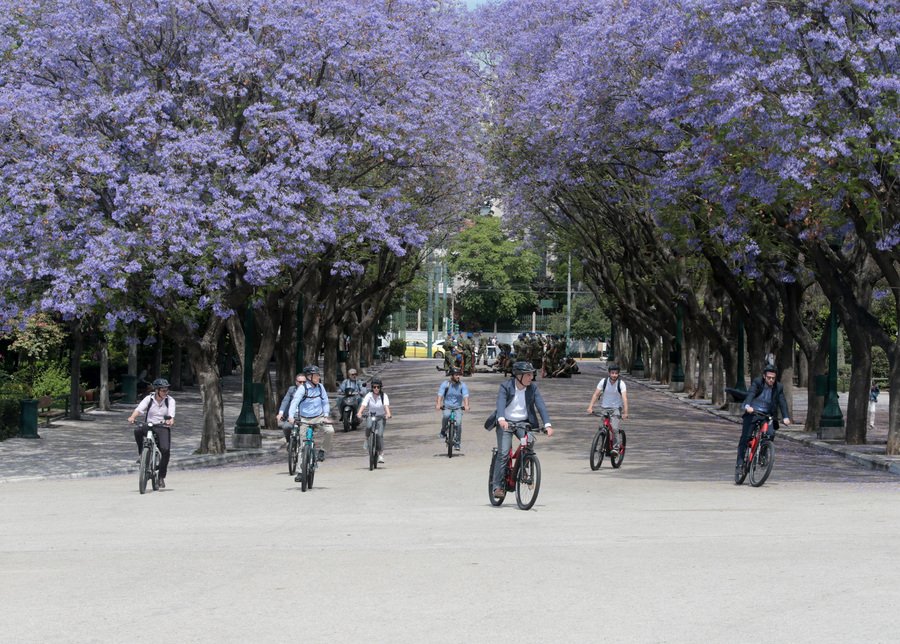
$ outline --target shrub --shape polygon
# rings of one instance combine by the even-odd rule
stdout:
[[[67,370],[58,364],[50,364],[38,370],[32,385],[32,396],[36,398],[41,396],[48,395],[54,397],[67,396],[70,391],[70,376]]]
[[[405,354],[406,346],[406,341],[401,338],[396,338],[390,341],[389,350],[390,355],[397,357],[401,357]]]
[[[16,399],[0,398],[0,441],[10,438],[17,435],[19,431],[20,409],[20,402]]]

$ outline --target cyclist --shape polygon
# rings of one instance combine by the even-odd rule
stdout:
[[[740,471],[743,465],[744,453],[751,436],[755,419],[754,412],[758,412],[775,416],[780,409],[783,422],[787,427],[790,423],[787,404],[782,384],[776,380],[777,374],[777,368],[771,364],[767,364],[763,370],[762,375],[754,378],[745,398],[741,437],[739,442],[736,465],[736,480],[740,475]],[[777,418],[773,418],[772,424],[764,437],[773,441],[777,427]]]
[[[339,386],[339,396],[337,400],[337,407],[339,414],[343,409],[346,400],[352,405],[353,428],[359,425],[356,416],[364,390],[362,383],[358,379],[358,373],[356,369],[350,369],[348,373],[348,378],[344,379]],[[349,389],[353,393],[346,394]]]
[[[457,416],[458,434],[459,440],[453,445],[456,450],[460,450],[463,411],[469,411],[469,392],[466,384],[460,381],[461,370],[453,366],[449,372],[449,380],[442,382],[437,393],[436,410],[443,410],[442,422],[440,436],[445,439],[450,415],[452,410],[459,410]]]
[[[499,387],[495,411],[485,424],[486,430],[496,426],[498,453],[492,483],[494,498],[504,498],[506,494],[504,481],[506,474],[507,456],[512,444],[512,432],[508,423],[526,421],[534,428],[539,427],[537,416],[539,413],[549,437],[553,432],[549,415],[537,385],[533,382],[535,369],[529,361],[516,361],[512,367],[513,377],[506,380]],[[525,433],[520,429],[514,432],[520,439]]]
[[[330,449],[335,429],[329,421],[330,406],[328,396],[324,386],[320,382],[320,372],[317,365],[309,365],[303,369],[307,382],[298,386],[290,405],[288,422],[292,425],[297,417],[303,424],[316,426],[317,430],[325,431],[323,446],[318,452],[318,461],[324,461],[326,454]],[[299,472],[295,479],[298,483],[303,478]]]
[[[591,415],[595,403],[600,399],[601,408],[604,413],[609,412],[613,435],[613,444],[611,455],[617,457],[620,449],[618,432],[621,419],[628,419],[628,405],[627,388],[624,382],[620,377],[620,367],[616,364],[610,364],[608,368],[608,377],[600,380],[593,394],[586,412]]]
[[[286,443],[289,442],[292,425],[285,419],[289,416],[290,404],[298,387],[306,383],[306,377],[302,372],[295,375],[295,384],[289,388],[281,402],[276,419],[283,431]]]
[[[139,415],[145,415],[144,422],[134,430],[134,435],[138,448],[139,454],[138,463],[143,449],[143,442],[148,430],[148,425],[153,423],[158,439],[158,445],[161,455],[161,459],[159,467],[159,485],[161,489],[165,487],[165,479],[170,456],[171,434],[171,428],[174,422],[176,405],[174,398],[168,397],[169,383],[165,378],[159,378],[151,382],[154,392],[143,399],[137,406],[129,417],[128,422],[133,424]]]
[[[383,450],[383,435],[385,424],[385,419],[390,419],[392,415],[390,409],[389,397],[384,393],[382,381],[378,378],[373,378],[370,384],[371,391],[365,395],[357,412],[357,418],[361,418],[363,413],[368,410],[372,416],[367,430],[376,432],[376,446],[379,463],[384,463]]]

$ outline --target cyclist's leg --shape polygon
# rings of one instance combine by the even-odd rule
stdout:
[[[137,444],[139,456],[142,454],[143,448],[143,442],[148,430],[147,426],[143,424],[135,426],[134,432],[134,436]]]
[[[386,421],[385,417],[379,417],[376,422],[374,430],[376,435],[376,450],[379,455],[383,455],[383,437]]]
[[[446,408],[442,410],[442,421],[440,434],[442,438],[446,436],[447,428],[448,423],[451,412],[452,411]]]
[[[743,416],[741,437],[739,442],[737,454],[736,466],[742,465],[746,448],[753,430],[753,426],[754,418],[752,414],[745,413]]]
[[[604,409],[604,412],[609,411],[610,415],[610,422],[612,430],[612,441],[613,449],[618,450],[619,446],[619,436],[618,432],[621,420],[620,410],[611,408],[612,409]]]
[[[457,412],[456,419],[457,417],[457,430],[456,445],[459,446],[461,445],[462,432],[463,428],[463,419],[464,413],[461,407]]]
[[[492,487],[495,490],[499,489],[505,491],[506,487],[504,481],[506,474],[507,456],[511,447],[512,441],[512,433],[504,430],[498,425],[496,428],[498,455],[495,465]]]
[[[157,428],[158,445],[161,453],[161,458],[159,470],[159,475],[161,479],[165,479],[167,474],[167,469],[170,457],[171,433],[171,428],[167,426],[161,426]]]
[[[322,449],[326,454],[330,451],[334,434],[334,427],[328,420],[326,416],[320,417],[321,421],[317,426],[317,430],[325,433],[324,434],[322,444]]]

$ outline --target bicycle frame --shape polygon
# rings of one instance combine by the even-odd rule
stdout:
[[[762,440],[762,436],[767,432],[773,418],[770,414],[757,414],[758,420],[754,421],[754,427],[747,445],[747,451],[745,455],[745,459],[746,467],[749,467],[755,457],[757,444]]]
[[[534,440],[530,426],[526,423],[521,424],[514,423],[510,423],[510,427],[514,429],[518,427],[526,427],[524,436],[518,439],[518,443],[511,447],[506,456],[507,462],[506,478],[505,481],[507,491],[511,491],[515,490],[519,467],[523,455],[523,451],[533,451]]]

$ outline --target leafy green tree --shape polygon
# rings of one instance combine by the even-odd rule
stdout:
[[[536,295],[530,287],[536,277],[540,264],[540,257],[531,250],[525,247],[523,241],[510,236],[501,229],[501,219],[491,216],[476,217],[454,240],[449,247],[449,264],[451,273],[464,280],[463,286],[458,289],[455,305],[463,326],[489,327],[496,322],[509,322],[521,315],[532,310],[536,301]]]

